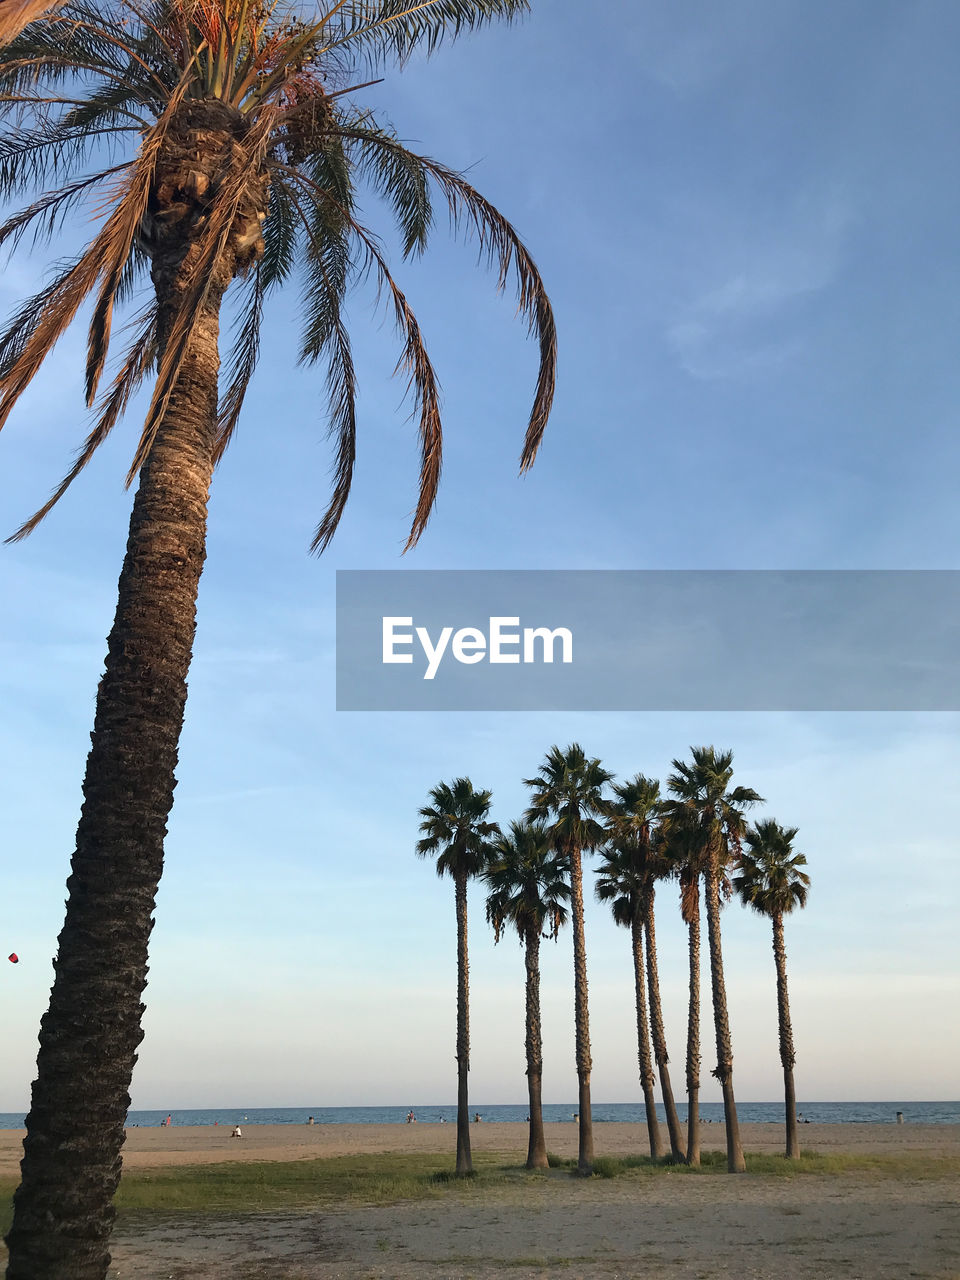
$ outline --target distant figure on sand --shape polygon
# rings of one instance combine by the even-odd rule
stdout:
[[[416,1123],[416,1117],[414,1111],[411,1109],[408,1113],[406,1119],[406,1123],[409,1124]]]
[[[170,1126],[172,1123],[172,1117],[169,1113],[163,1123],[164,1127]]]
[[[234,1127],[232,1132],[231,1137],[236,1138],[242,1138],[242,1133],[239,1124]]]
[[[315,1120],[313,1116],[312,1115],[308,1117],[307,1124],[309,1125],[313,1125],[315,1124]]]
[[[475,1113],[474,1120],[475,1123],[478,1123],[482,1122],[482,1117],[480,1113]]]

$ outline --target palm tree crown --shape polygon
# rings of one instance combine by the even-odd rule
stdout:
[[[549,821],[549,830],[557,848],[565,851],[572,846],[579,850],[596,849],[605,839],[605,830],[597,818],[606,816],[610,806],[603,794],[603,788],[615,776],[601,766],[600,760],[587,758],[580,744],[571,744],[564,752],[556,745],[549,750],[538,775],[523,782],[535,791],[525,815],[529,821]]]
[[[49,511],[117,423],[136,388],[156,370],[154,389],[127,482],[146,462],[206,302],[236,279],[237,324],[219,400],[214,460],[219,460],[234,431],[257,360],[264,304],[274,291],[298,277],[302,301],[301,360],[325,363],[336,456],[332,494],[312,544],[322,551],[338,526],[349,493],[356,451],[355,373],[342,305],[351,282],[372,272],[400,332],[399,368],[407,375],[419,423],[421,451],[420,493],[407,545],[417,542],[432,509],[441,472],[442,437],[437,380],[413,312],[391,274],[376,236],[357,219],[357,185],[370,184],[391,206],[408,257],[423,252],[433,220],[431,189],[439,193],[454,224],[474,234],[503,286],[513,277],[521,311],[540,343],[540,374],[521,458],[521,471],[533,463],[549,413],[555,377],[555,331],[550,306],[534,263],[509,223],[458,173],[403,146],[391,127],[349,96],[380,68],[480,24],[526,12],[527,0],[334,0],[318,18],[304,22],[287,0],[69,0],[16,33],[11,20],[0,58],[0,196],[11,198],[48,181],[55,183],[0,226],[0,242],[16,247],[27,235],[50,238],[78,205],[102,216],[93,240],[15,313],[0,340],[0,427],[86,299],[91,299],[85,391],[96,420],[75,462],[48,502],[16,532],[23,537]],[[109,386],[102,386],[118,309],[132,310],[131,333]],[[185,268],[165,306],[136,296],[151,275],[158,296],[174,283],[170,260]]]
[[[428,792],[432,804],[420,809],[420,829],[424,834],[415,847],[417,855],[425,858],[437,853],[436,868],[438,876],[474,878],[482,874],[489,864],[493,850],[493,840],[501,833],[498,824],[487,820],[493,794],[488,790],[475,790],[469,778],[461,777],[450,783],[440,783]]]
[[[571,895],[567,882],[565,862],[553,850],[549,836],[543,824],[510,822],[509,830],[494,841],[491,862],[484,875],[488,888],[487,917],[498,942],[509,924],[515,928],[521,943],[544,936],[554,939],[569,916],[566,905]]]
[[[806,904],[810,881],[809,875],[801,869],[807,865],[806,856],[794,852],[792,845],[799,829],[783,827],[772,818],[759,821],[746,832],[747,850],[742,851],[733,885],[745,905],[768,917],[789,914],[796,908],[803,908]]]
[[[661,852],[658,825],[661,808],[659,782],[639,774],[633,779],[612,787],[616,799],[611,803],[606,823],[607,838],[595,888],[597,899],[610,902],[615,923],[627,927],[631,925],[636,911],[641,909],[655,879],[669,872],[670,864]]]
[[[742,810],[763,801],[754,789],[740,786],[729,788],[733,772],[733,751],[720,751],[710,747],[691,747],[691,763],[675,759],[671,763],[675,772],[668,777],[667,784],[673,798],[664,802],[664,813],[675,829],[677,840],[691,859],[698,856],[721,873],[731,859],[739,858],[747,824]]]

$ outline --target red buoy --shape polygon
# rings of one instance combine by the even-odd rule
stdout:
[[[11,953],[8,958],[10,962],[15,964],[19,962],[19,956],[15,953]]]

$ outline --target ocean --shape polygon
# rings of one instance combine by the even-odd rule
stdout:
[[[127,1121],[128,1127],[159,1127],[169,1114],[173,1126],[256,1124],[305,1124],[312,1115],[316,1124],[403,1124],[411,1105],[379,1107],[343,1107],[227,1108],[156,1110],[130,1110]],[[798,1113],[812,1124],[854,1123],[895,1123],[899,1111],[907,1124],[960,1124],[960,1102],[881,1101],[877,1102],[798,1102]],[[643,1103],[593,1103],[594,1123],[623,1122],[646,1123]],[[483,1121],[523,1123],[527,1116],[526,1104],[493,1105],[480,1102],[470,1104],[471,1117],[479,1113]],[[781,1123],[783,1119],[783,1102],[737,1102],[738,1115],[742,1122]],[[420,1123],[456,1122],[456,1105],[438,1104],[411,1107]],[[546,1123],[570,1122],[577,1110],[577,1103],[545,1104],[542,1111]],[[709,1125],[723,1123],[723,1108],[721,1103],[700,1103],[701,1120]],[[0,1113],[0,1129],[18,1129],[24,1127],[23,1113]],[[677,1102],[680,1119],[686,1121],[686,1104]],[[663,1120],[662,1107],[658,1106],[658,1116]]]

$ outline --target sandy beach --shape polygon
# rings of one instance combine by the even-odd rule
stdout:
[[[673,1280],[818,1280],[830,1276],[850,1280],[960,1280],[960,1178],[918,1170],[916,1175],[808,1174],[794,1178],[761,1175],[689,1177],[681,1174],[634,1180],[576,1180],[560,1172],[509,1188],[454,1184],[442,1198],[384,1206],[347,1205],[295,1211],[123,1223],[115,1236],[109,1280],[299,1280],[491,1280],[506,1275],[518,1280],[558,1276],[578,1280],[660,1276]],[[236,1141],[227,1127],[130,1129],[124,1151],[125,1167],[136,1170],[237,1160],[295,1160],[363,1153],[451,1151],[456,1140],[453,1124],[249,1126]],[[804,1125],[802,1146],[815,1151],[960,1157],[960,1126]],[[485,1123],[471,1127],[474,1150],[522,1158],[525,1151],[525,1125]],[[644,1150],[644,1134],[636,1124],[597,1124],[597,1155],[634,1154]],[[782,1140],[780,1125],[743,1125],[747,1151],[778,1151]],[[548,1148],[560,1156],[576,1155],[577,1126],[565,1123],[548,1125]],[[21,1133],[1,1131],[0,1175],[15,1173]],[[706,1125],[704,1149],[723,1146],[722,1126]]]
[[[387,1152],[454,1152],[456,1137],[454,1124],[420,1123],[408,1125],[244,1125],[242,1139],[232,1139],[230,1126],[128,1128],[123,1154],[125,1170],[249,1160],[292,1160]],[[908,1151],[960,1157],[960,1125],[930,1125],[808,1124],[800,1127],[801,1146],[821,1152],[878,1153],[898,1154]],[[522,1123],[483,1123],[470,1125],[473,1151],[525,1156],[527,1129]],[[595,1125],[596,1155],[644,1154],[647,1150],[645,1128],[637,1124],[607,1123]],[[745,1124],[741,1126],[745,1150],[756,1152],[777,1152],[783,1148],[783,1128],[776,1124]],[[561,1157],[577,1155],[578,1127],[573,1121],[546,1125],[547,1148]],[[0,1130],[0,1177],[16,1175],[21,1154],[22,1131]],[[701,1139],[705,1149],[724,1147],[723,1127],[718,1124],[704,1124]]]

